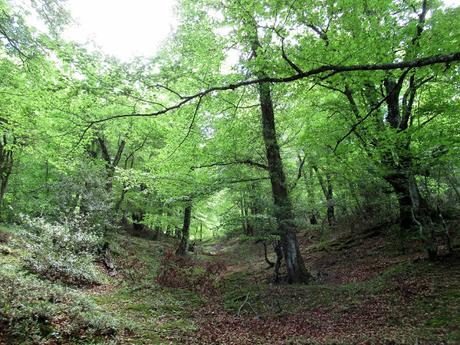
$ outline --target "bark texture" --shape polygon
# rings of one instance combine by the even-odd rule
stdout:
[[[188,250],[189,239],[189,235],[191,219],[192,207],[192,203],[190,202],[185,206],[184,211],[184,215],[183,226],[181,232],[181,236],[179,245],[176,251],[177,256],[178,255],[186,255],[186,254]]]
[[[8,148],[8,137],[4,134],[0,139],[0,211],[4,196],[6,192],[9,179],[12,172],[13,166],[13,151]]]
[[[280,149],[277,140],[273,104],[271,95],[270,84],[263,83],[259,85],[259,94],[261,109],[263,138],[265,146],[273,197],[275,208],[275,217],[277,221],[278,232],[281,239],[281,247],[286,266],[287,274],[287,281],[290,283],[308,283],[311,277],[310,273],[307,270],[300,252],[293,219],[292,205],[288,193],[287,185],[280,153]]]

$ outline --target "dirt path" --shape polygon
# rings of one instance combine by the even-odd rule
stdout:
[[[319,251],[306,251],[307,263],[322,270],[324,275],[310,285],[275,285],[271,283],[272,271],[266,269],[262,249],[251,242],[228,242],[210,245],[205,251],[213,251],[213,255],[191,255],[186,259],[163,256],[166,251],[159,242],[130,242],[124,244],[128,254],[123,259],[120,271],[129,281],[114,289],[104,289],[94,297],[98,304],[136,326],[122,337],[122,344],[349,344],[460,344],[460,294],[458,288],[460,277],[460,258],[454,258],[449,262],[431,264],[426,261],[400,257],[389,251],[383,239],[373,238],[354,247],[337,252]],[[168,279],[160,284],[156,282],[163,269]]]
[[[307,286],[274,285],[270,283],[272,272],[267,270],[260,251],[251,244],[222,246],[218,257],[225,262],[225,271],[219,275],[219,295],[209,299],[209,303],[192,314],[197,329],[193,334],[185,335],[182,340],[187,344],[403,344],[456,344],[460,343],[460,296],[458,285],[460,281],[460,257],[433,264],[420,259],[420,253],[401,255],[388,249],[388,243],[381,236],[365,240],[338,252],[310,252],[308,262],[324,271],[317,281]]]

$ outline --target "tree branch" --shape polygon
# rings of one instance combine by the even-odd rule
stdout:
[[[251,160],[249,159],[245,159],[243,160],[238,160],[227,162],[216,162],[208,164],[197,166],[195,166],[191,167],[191,170],[195,170],[205,168],[207,168],[219,166],[238,165],[238,164],[247,165],[253,166],[261,169],[268,170],[268,166],[265,165]]]
[[[141,144],[135,148],[126,156],[124,165],[126,170],[128,161],[133,157],[136,152],[143,148],[147,141],[149,137],[150,133],[149,131],[149,134],[145,136]]]
[[[298,182],[302,176],[303,168],[306,161],[307,155],[308,154],[304,154],[304,157],[302,158],[299,153],[298,158],[299,162],[298,171],[296,179],[290,189],[291,192],[296,186],[297,186]]]
[[[181,95],[181,94],[171,88],[161,84],[156,84],[155,86],[158,88],[162,88],[172,93],[178,97],[178,98],[183,99],[188,98]]]
[[[121,140],[120,145],[119,144],[117,152],[112,162],[112,166],[114,167],[118,166],[118,164],[120,160],[125,147],[126,142],[125,140]]]
[[[350,135],[355,131],[358,126],[362,123],[376,110],[388,99],[388,94],[387,96],[380,100],[377,104],[373,106],[365,116],[360,118],[357,122],[352,125],[350,129],[342,138],[338,140],[333,150],[334,154],[335,153],[339,145]]]
[[[191,132],[195,122],[197,113],[198,113],[203,97],[204,96],[200,96],[196,105],[195,110],[193,114],[192,119],[189,126],[188,130],[185,136],[181,141],[177,147],[168,155],[167,159],[168,159],[175,154],[175,153],[183,144],[188,138]]]
[[[325,65],[286,77],[267,77],[251,79],[221,86],[212,87],[201,91],[189,96],[183,96],[181,101],[173,105],[163,109],[149,113],[135,113],[114,115],[101,119],[89,121],[81,136],[80,143],[84,136],[94,125],[108,121],[122,118],[135,117],[154,117],[162,115],[178,109],[196,99],[201,99],[205,96],[214,92],[225,91],[232,91],[238,88],[263,83],[288,83],[319,75],[328,72],[329,76],[340,73],[364,71],[384,71],[408,68],[418,68],[437,64],[457,62],[460,61],[460,52],[456,52],[450,54],[429,56],[408,61],[404,61],[389,63],[373,64],[347,65]]]
[[[107,165],[112,165],[111,159],[110,156],[106,142],[102,137],[98,136],[97,139],[98,142],[101,149],[101,153],[104,160],[106,161]]]
[[[323,30],[316,26],[312,24],[307,24],[305,25],[314,31],[314,32],[318,34],[319,38],[323,40],[324,41],[326,46],[330,45],[329,44],[329,39],[327,34],[326,31]]]

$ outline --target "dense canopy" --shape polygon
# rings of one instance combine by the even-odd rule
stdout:
[[[26,245],[28,270],[53,279],[61,275],[73,283],[91,284],[98,272],[83,272],[101,254],[109,271],[123,264],[113,264],[109,254],[116,234],[127,232],[132,236],[169,241],[173,252],[163,258],[162,265],[176,264],[207,241],[225,241],[232,238],[264,244],[265,259],[272,268],[269,279],[288,291],[290,284],[315,284],[321,272],[313,267],[305,239],[342,238],[343,233],[359,239],[377,232],[405,254],[415,247],[432,261],[455,252],[460,211],[460,8],[432,0],[326,0],[316,1],[256,0],[180,0],[177,5],[178,24],[155,56],[122,61],[103,52],[62,38],[62,32],[72,19],[63,0],[31,0],[20,6],[14,1],[0,0],[0,221],[10,227],[33,230],[36,247]],[[72,254],[51,260],[49,253],[60,240],[78,243],[65,248]],[[0,309],[0,338],[9,332],[7,318],[14,319],[4,309]],[[239,303],[238,316],[250,297],[250,292]],[[31,24],[31,16],[42,23],[40,30]],[[350,240],[338,240],[340,246],[350,245]]]

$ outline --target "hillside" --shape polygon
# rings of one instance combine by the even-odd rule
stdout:
[[[0,264],[2,298],[0,343],[9,344],[296,344],[458,344],[460,340],[460,257],[458,249],[453,256],[434,262],[426,261],[424,252],[416,251],[402,255],[396,250],[393,242],[381,233],[356,234],[346,247],[337,247],[336,243],[344,243],[344,239],[302,240],[306,263],[315,274],[315,280],[307,285],[272,284],[273,272],[266,269],[262,245],[251,240],[230,240],[207,242],[185,258],[172,255],[173,239],[153,241],[122,234],[114,236],[110,242],[111,254],[117,273],[112,278],[102,263],[97,264],[102,280],[91,286],[59,282],[24,268],[25,250],[17,243],[25,243],[17,229],[2,229]]]
[[[0,0],[0,345],[192,344],[419,345],[460,345],[460,0],[154,0]]]

